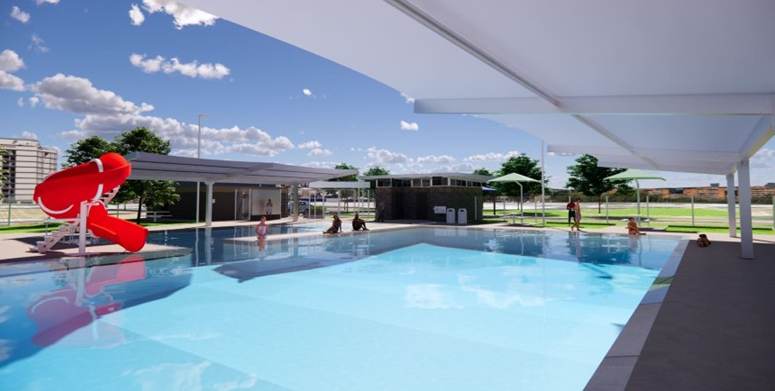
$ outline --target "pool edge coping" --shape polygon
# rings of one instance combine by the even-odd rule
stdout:
[[[651,286],[642,299],[595,371],[585,387],[584,391],[616,391],[625,390],[640,355],[657,317],[669,287],[688,246],[690,238],[683,238],[675,249]]]

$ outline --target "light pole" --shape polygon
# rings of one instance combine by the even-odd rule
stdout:
[[[197,154],[197,158],[200,159],[201,157],[201,119],[207,115],[205,114],[197,114],[198,124],[198,131]],[[200,220],[200,183],[201,182],[197,181],[196,192],[196,223],[198,224]]]

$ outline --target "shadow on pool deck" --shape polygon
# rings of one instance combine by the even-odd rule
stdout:
[[[699,248],[695,242],[690,242],[626,386],[627,391],[652,390],[762,390],[775,388],[775,372],[773,365],[775,354],[775,244],[755,244],[755,260],[740,259],[740,244],[727,242],[714,242],[709,248]]]

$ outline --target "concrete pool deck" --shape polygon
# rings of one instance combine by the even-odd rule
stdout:
[[[740,259],[739,239],[722,234],[707,234],[713,243],[709,248],[699,248],[694,241],[696,234],[675,234],[649,231],[649,235],[678,235],[687,238],[682,244],[685,248],[669,289],[660,302],[643,302],[636,311],[586,388],[590,390],[678,390],[691,389],[714,390],[747,389],[771,389],[775,383],[775,374],[771,364],[775,349],[775,236],[755,235],[755,260]],[[76,257],[77,247],[62,245],[49,254],[40,254],[29,251],[35,240],[40,240],[41,234],[2,234],[0,238],[0,263]],[[367,222],[371,232],[428,224],[418,220],[382,223]],[[88,246],[89,255],[128,254],[116,245]],[[470,229],[515,229],[544,230],[544,228],[524,227],[503,223],[466,227]],[[140,254],[186,250],[168,246],[147,245]],[[280,240],[290,237],[323,235],[317,232],[271,235],[271,240]],[[201,224],[150,227],[152,231],[203,227]],[[257,222],[217,222],[212,227],[254,226]],[[624,228],[619,226],[587,231],[591,233],[624,233]],[[290,219],[270,221],[270,224],[289,223]],[[232,240],[255,241],[254,236]],[[554,231],[569,231],[563,228],[545,228]],[[321,222],[321,220],[300,220],[300,222]],[[344,235],[352,234],[346,229]]]

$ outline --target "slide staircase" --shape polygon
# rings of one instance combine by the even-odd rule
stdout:
[[[80,214],[76,220],[71,220],[66,224],[61,226],[50,235],[45,236],[43,241],[36,241],[36,247],[32,250],[41,253],[46,253],[57,243],[67,236],[73,235],[78,231],[80,223]],[[98,201],[94,201],[89,204],[101,203],[101,204],[106,205],[115,197],[120,187],[115,187],[110,191],[102,195]]]

